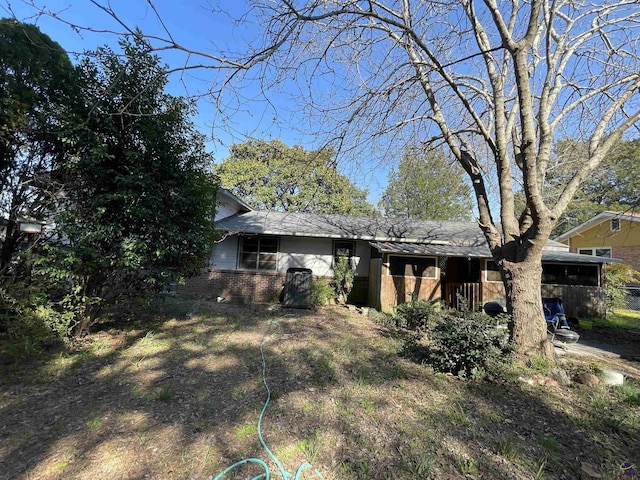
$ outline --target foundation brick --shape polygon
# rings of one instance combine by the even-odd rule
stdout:
[[[201,298],[212,299],[223,297],[229,301],[241,303],[261,303],[277,301],[284,284],[286,275],[282,273],[226,270],[207,270],[198,276],[187,279],[185,285],[180,285],[177,289],[178,293]]]

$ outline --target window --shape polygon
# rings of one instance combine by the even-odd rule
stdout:
[[[333,248],[334,261],[334,265],[337,264],[338,260],[342,257],[349,259],[353,258],[355,254],[355,241],[334,241]]]
[[[400,257],[392,256],[390,259],[390,272],[392,276],[423,278],[436,278],[436,259],[432,257]]]
[[[597,265],[571,264],[567,264],[543,263],[542,284],[565,285],[599,286],[599,269]]]
[[[494,261],[490,260],[486,260],[485,265],[485,278],[487,282],[502,282],[501,275],[497,265]]]
[[[610,221],[610,230],[615,232],[616,231],[620,231],[620,219],[618,218],[612,218]]]
[[[612,249],[608,247],[601,247],[599,248],[582,248],[578,249],[578,253],[582,255],[589,255],[601,257],[612,258]]]
[[[243,237],[242,248],[240,256],[240,265],[242,269],[261,270],[266,270],[275,271],[277,268],[278,238],[270,237]]]

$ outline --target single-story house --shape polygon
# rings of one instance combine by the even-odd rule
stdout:
[[[216,228],[224,235],[213,249],[208,268],[199,276],[189,279],[179,292],[212,298],[219,297],[245,302],[265,302],[277,300],[283,287],[287,268],[309,268],[315,278],[331,278],[336,260],[343,256],[350,258],[356,269],[357,275],[350,302],[389,311],[399,304],[415,299],[428,299],[455,308],[459,294],[471,305],[478,306],[487,301],[504,299],[504,288],[480,228],[473,222],[420,221],[392,218],[256,211],[225,190],[220,190]],[[602,266],[609,258],[571,253],[566,245],[549,240],[543,255],[543,296],[561,296],[570,315],[586,316],[603,315],[605,311]]]
[[[636,270],[640,271],[640,213],[630,212],[625,213],[610,211],[606,211],[598,214],[592,218],[559,236],[555,240],[567,245],[570,251],[584,255],[592,255],[604,257],[614,257],[630,265]]]

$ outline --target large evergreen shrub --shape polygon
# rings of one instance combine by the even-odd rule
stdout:
[[[454,310],[446,310],[438,314],[429,327],[421,334],[409,338],[404,344],[404,353],[420,362],[432,366],[435,371],[469,377],[476,377],[487,371],[494,364],[500,361],[510,349],[508,342],[508,332],[497,325],[495,319],[480,312],[475,312],[463,307],[460,311]]]

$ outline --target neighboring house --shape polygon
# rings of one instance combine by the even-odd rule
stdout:
[[[599,214],[556,238],[556,241],[566,244],[572,252],[584,255],[591,255],[610,258],[614,257],[630,265],[636,270],[640,271],[640,213],[625,213],[606,211]]]
[[[215,225],[225,236],[214,246],[208,270],[179,288],[181,292],[212,298],[220,296],[232,300],[247,302],[261,302],[277,300],[283,287],[287,268],[310,268],[315,278],[331,278],[337,258],[344,256],[351,258],[357,272],[355,285],[349,300],[353,303],[364,304],[387,311],[414,298],[442,302],[447,306],[456,307],[459,295],[475,306],[488,301],[504,298],[504,288],[480,228],[473,222],[420,221],[402,219],[316,214],[255,211],[223,189],[219,195],[220,212]],[[566,245],[549,241],[543,255],[543,296],[561,296],[570,315],[604,315],[604,291],[602,284],[601,265],[611,259],[570,253]]]

